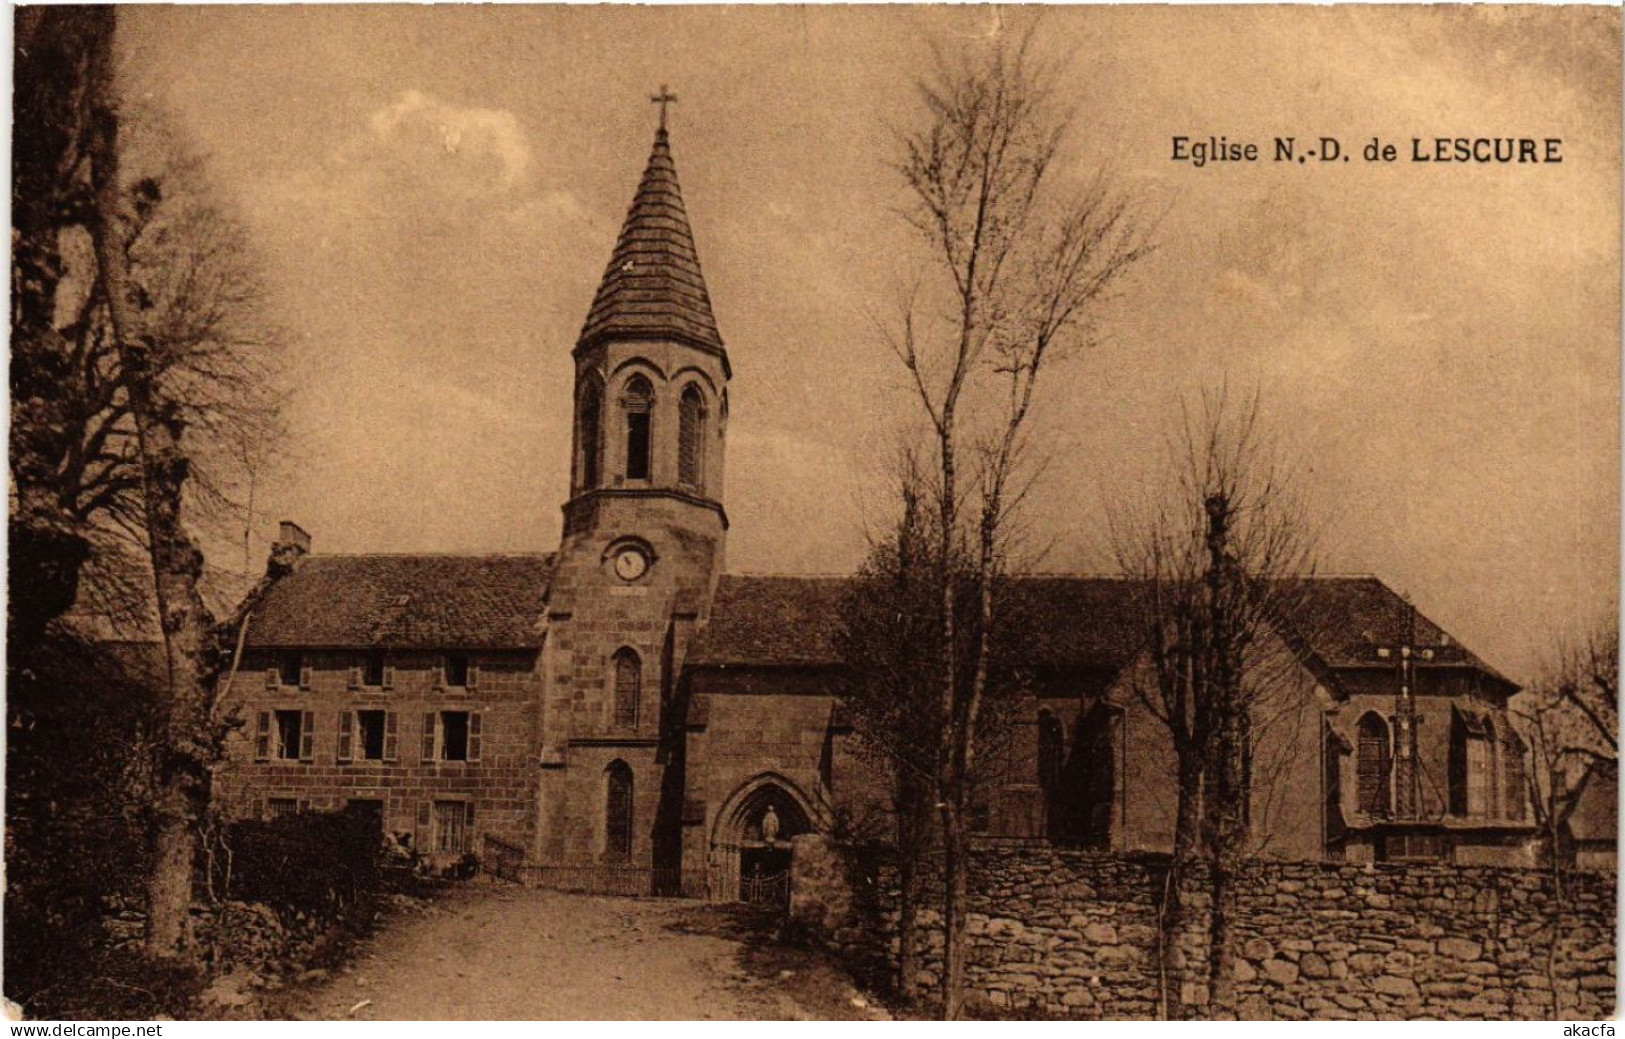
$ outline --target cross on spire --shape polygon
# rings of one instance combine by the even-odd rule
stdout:
[[[662,84],[659,93],[650,97],[651,102],[660,105],[659,130],[666,130],[667,108],[670,103],[675,103],[678,99],[677,95],[669,93],[666,84]]]

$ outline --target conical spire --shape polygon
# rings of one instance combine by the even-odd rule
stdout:
[[[683,204],[665,127],[657,129],[652,152],[580,336],[578,347],[605,337],[624,335],[640,338],[671,337],[719,354],[723,349]]]

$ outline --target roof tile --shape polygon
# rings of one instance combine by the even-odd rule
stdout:
[[[719,352],[723,349],[680,192],[666,129],[658,129],[651,155],[581,333],[581,343],[607,335],[680,336]]]
[[[534,648],[541,645],[543,616],[554,559],[553,555],[379,555],[315,555],[305,558],[293,572],[274,584],[251,613],[247,643],[258,647],[495,648]]]
[[[826,666],[840,663],[837,642],[844,600],[852,577],[726,576],[720,580],[708,622],[690,644],[686,662],[695,666]],[[1393,666],[1378,656],[1376,647],[1411,642],[1438,648],[1433,662],[1471,667],[1504,681],[1504,677],[1445,633],[1438,625],[1416,611],[1412,636],[1412,606],[1375,577],[1315,577],[1305,593],[1300,628],[1325,666],[1336,668]],[[1133,658],[1140,645],[1134,614],[1135,583],[1121,578],[1073,576],[1021,576],[1024,607],[1047,621],[1030,629],[1026,643],[1035,665],[1059,668],[1121,668]]]

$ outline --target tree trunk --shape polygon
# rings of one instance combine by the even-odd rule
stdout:
[[[1204,767],[1202,757],[1194,747],[1180,754],[1178,765],[1178,781],[1176,818],[1173,845],[1173,855],[1175,863],[1188,863],[1200,857],[1202,846],[1201,836],[1203,825],[1203,791]]]
[[[1194,979],[1198,929],[1186,903],[1184,888],[1189,879],[1189,868],[1201,858],[1201,843],[1204,768],[1201,756],[1193,746],[1179,751],[1176,819],[1172,854],[1162,915],[1161,968],[1167,1014],[1170,1019],[1183,1020],[1190,1017],[1192,1008],[1186,1005],[1183,995],[1183,982]]]
[[[917,918],[917,873],[913,856],[905,852],[899,858],[899,893],[897,991],[905,1004],[913,1004],[918,997],[918,945],[915,931]]]
[[[1213,775],[1216,781],[1211,818],[1213,842],[1208,962],[1209,966],[1209,1016],[1215,1019],[1230,1019],[1236,1017],[1235,934],[1239,872],[1246,836],[1240,744],[1245,728],[1236,709],[1227,710],[1215,738]]]
[[[1236,978],[1235,921],[1237,905],[1236,883],[1238,876],[1234,861],[1227,852],[1214,857],[1212,869],[1212,905],[1210,909],[1209,986],[1209,1017],[1216,1020],[1229,1020],[1237,1017]]]
[[[957,572],[955,546],[956,487],[955,404],[951,398],[944,404],[939,432],[939,445],[942,483],[938,505],[939,516],[938,579],[941,583],[941,636],[939,648],[942,655],[941,743],[938,752],[937,789],[944,844],[943,881],[944,967],[942,980],[944,1020],[958,1020],[961,1011],[963,974],[963,927],[960,921],[964,903],[962,810],[964,791],[961,750],[960,684],[957,645]],[[964,341],[962,337],[960,357],[964,357]]]
[[[958,792],[945,796],[942,811],[944,855],[944,921],[943,1016],[944,1020],[960,1020],[963,1015],[963,992],[966,960],[965,935],[965,919],[968,903],[968,841],[961,807],[956,801]]]
[[[197,827],[207,807],[209,767],[212,756],[210,709],[219,656],[213,643],[214,620],[198,592],[204,558],[185,531],[182,519],[183,492],[190,465],[179,443],[184,425],[174,404],[164,401],[153,377],[152,343],[144,332],[141,308],[129,271],[118,152],[118,116],[113,83],[113,11],[105,8],[102,43],[91,64],[90,89],[94,109],[90,137],[95,206],[93,243],[136,428],[142,469],[145,515],[156,597],[167,656],[168,682],[159,694],[155,858],[148,889],[147,949],[156,956],[171,957],[186,953]]]
[[[929,827],[930,802],[915,785],[904,779],[900,792],[898,818],[899,914],[898,991],[905,1003],[912,1004],[918,1000],[919,944],[916,928],[918,916],[920,879],[919,862],[926,849]]]

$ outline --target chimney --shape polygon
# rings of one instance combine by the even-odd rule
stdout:
[[[280,523],[279,537],[272,545],[268,567],[268,572],[273,576],[282,576],[296,568],[300,560],[310,553],[312,543],[310,534],[293,521],[285,520]]]

